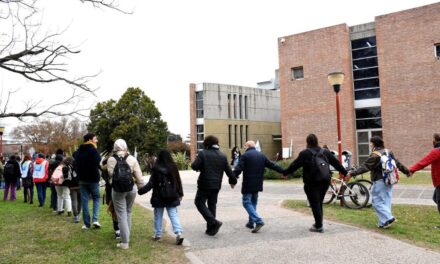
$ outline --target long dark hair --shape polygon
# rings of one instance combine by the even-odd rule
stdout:
[[[170,152],[164,149],[161,149],[157,155],[157,158],[154,167],[165,167],[167,170],[172,176],[173,180],[176,180],[179,175],[178,169],[176,164],[171,156]]]
[[[318,147],[319,145],[317,136],[314,134],[309,134],[306,139],[307,147],[307,148]]]

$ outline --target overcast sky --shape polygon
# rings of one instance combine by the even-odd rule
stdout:
[[[157,1],[135,0],[120,0],[120,7],[126,10],[133,10],[135,14],[125,15],[109,9],[95,9],[77,0],[42,0],[39,6],[44,10],[43,19],[44,30],[56,31],[68,28],[63,37],[63,41],[77,46],[81,49],[81,53],[70,58],[70,74],[77,76],[102,72],[90,84],[95,87],[100,87],[95,96],[89,95],[82,101],[86,106],[110,99],[118,99],[128,87],[140,87],[148,96],[154,100],[171,132],[181,134],[184,139],[189,132],[189,83],[213,82],[255,87],[257,82],[268,80],[274,77],[274,72],[278,67],[277,38],[346,22],[350,26],[374,21],[376,16],[437,2],[426,0],[371,0],[367,1],[353,0],[313,0],[303,1],[281,0],[223,0],[219,1],[199,0],[163,0]],[[3,90],[3,98],[7,89],[20,89],[10,105],[10,110],[19,111],[24,101],[42,99],[42,105],[53,103],[71,90],[65,85],[37,85],[0,70],[0,85]],[[9,129],[18,123],[13,119],[5,119],[0,122]]]

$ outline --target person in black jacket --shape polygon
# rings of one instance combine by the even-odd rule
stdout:
[[[21,171],[20,166],[16,159],[16,155],[12,155],[4,166],[3,175],[5,181],[4,200],[5,201],[6,201],[10,190],[10,201],[15,201],[16,199],[16,187],[17,181],[21,176]]]
[[[98,221],[100,202],[100,192],[99,188],[100,174],[99,170],[101,158],[97,150],[97,144],[98,140],[96,135],[92,133],[87,133],[84,137],[84,142],[74,154],[74,157],[76,165],[76,171],[79,178],[81,201],[82,206],[83,224],[82,229],[86,230],[91,227],[89,210],[88,205],[89,196],[92,195],[93,201],[93,206],[92,225],[96,228],[100,228],[101,226]]]
[[[258,214],[256,210],[258,199],[258,192],[263,191],[263,182],[265,167],[269,168],[283,174],[284,169],[279,166],[275,163],[271,161],[264,155],[256,150],[254,141],[249,141],[245,143],[246,152],[240,157],[238,164],[234,169],[234,174],[238,177],[243,170],[242,197],[242,203],[249,216],[249,220],[245,227],[252,229],[252,233],[257,233],[264,225],[263,219]]]
[[[157,156],[157,159],[151,171],[151,175],[148,183],[143,187],[139,189],[138,194],[142,195],[153,189],[151,200],[152,207],[154,208],[154,227],[155,233],[153,239],[156,241],[160,240],[162,236],[162,225],[164,209],[166,209],[176,236],[176,244],[181,245],[184,239],[182,232],[183,231],[178,214],[177,209],[184,194],[183,191],[180,175],[176,164],[167,150],[160,150]],[[164,181],[169,181],[175,192],[169,197],[164,197]]]
[[[216,207],[218,194],[221,188],[222,180],[224,171],[227,175],[232,189],[237,182],[237,179],[233,173],[228,163],[226,155],[219,150],[218,139],[214,136],[211,135],[206,137],[203,143],[205,149],[203,151],[199,152],[196,158],[191,165],[192,169],[196,171],[201,171],[197,182],[198,188],[195,199],[195,204],[198,210],[207,222],[207,228],[205,233],[208,235],[213,236],[218,232],[223,222],[216,220]]]
[[[313,158],[313,153],[322,150],[319,146],[317,136],[313,134],[309,134],[306,139],[307,144],[307,148],[301,151],[298,156],[284,172],[285,176],[293,172],[302,167],[303,167],[303,174],[304,190],[311,207],[315,221],[309,231],[322,233],[324,231],[323,226],[323,211],[322,206],[324,197],[330,185],[330,178],[326,179],[320,179],[316,176],[319,175],[319,169],[315,164]],[[345,176],[347,172],[337,159],[325,148],[323,152],[328,162],[328,163]]]

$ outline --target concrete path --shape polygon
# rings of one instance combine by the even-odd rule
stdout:
[[[190,171],[185,171],[180,173],[184,184],[185,197],[179,209],[179,214],[184,230],[187,257],[194,263],[216,264],[223,263],[325,263],[412,263],[439,263],[440,254],[429,250],[418,247],[372,232],[349,226],[328,221],[324,223],[325,234],[310,233],[308,229],[314,221],[312,217],[281,208],[280,201],[287,199],[306,199],[301,185],[285,183],[265,182],[264,192],[260,194],[258,209],[266,224],[259,233],[253,234],[244,226],[247,220],[247,215],[241,204],[241,183],[231,190],[225,178],[218,200],[217,218],[223,222],[223,226],[215,237],[206,236],[204,232],[206,227],[204,220],[195,207],[194,202],[197,174]],[[394,192],[394,202],[399,203],[434,204],[431,199],[433,188],[420,186],[413,187],[397,186]],[[139,196],[136,201],[144,206],[150,207],[150,194]]]

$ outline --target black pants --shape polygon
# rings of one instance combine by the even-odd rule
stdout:
[[[434,202],[437,204],[438,211],[440,214],[440,186],[437,186],[435,189],[433,197]]]
[[[323,225],[323,210],[322,203],[323,205],[323,200],[328,189],[329,188],[330,182],[326,181],[321,182],[309,183],[308,183],[304,185],[304,190],[311,207],[315,221],[315,227],[320,229]]]
[[[33,203],[34,188],[34,184],[32,183],[27,186],[23,185],[24,197],[24,202],[28,202]]]
[[[200,213],[204,218],[207,223],[207,227],[208,229],[215,224],[216,224],[216,207],[219,190],[220,189],[204,189],[198,188],[195,199],[195,204],[197,208]]]

